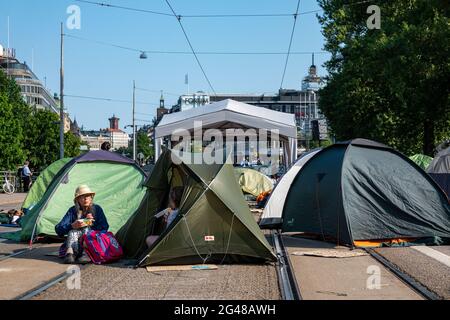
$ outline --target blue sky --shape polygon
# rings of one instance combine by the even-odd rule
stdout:
[[[16,49],[17,58],[30,64],[34,55],[34,72],[42,81],[46,76],[47,86],[52,92],[59,92],[59,43],[60,21],[65,23],[69,15],[65,12],[71,4],[81,8],[81,30],[65,30],[66,34],[143,50],[168,51],[191,51],[175,17],[129,11],[66,0],[42,0],[38,1],[20,0],[0,0],[0,44],[7,46],[7,17],[10,16],[10,46]],[[65,94],[125,100],[131,100],[133,79],[138,87],[157,91],[165,90],[166,107],[176,103],[177,95],[186,93],[185,74],[189,74],[190,91],[211,91],[193,55],[148,54],[148,60],[140,60],[138,53],[71,38],[65,38]],[[234,18],[183,18],[182,22],[196,51],[245,52],[287,52],[293,23],[293,17]],[[286,55],[199,55],[200,60],[214,88],[217,93],[252,93],[275,92],[280,88]],[[179,15],[218,14],[294,13],[297,5],[297,0],[246,0],[209,1],[205,0],[170,0],[171,5]],[[131,104],[124,103],[88,100],[67,97],[65,103],[71,116],[86,128],[95,129],[108,127],[108,117],[115,113],[121,119],[120,127],[131,124]],[[300,52],[323,51],[324,40],[315,14],[299,15],[291,51]],[[309,55],[291,55],[283,87],[298,90],[312,60]],[[151,120],[156,111],[160,94],[156,92],[137,91],[137,109],[139,119]],[[164,0],[97,0],[110,4],[170,13],[170,9]],[[299,13],[320,9],[315,0],[301,0]],[[329,58],[328,54],[315,55],[320,75],[325,75],[323,63]]]

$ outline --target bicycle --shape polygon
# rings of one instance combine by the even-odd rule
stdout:
[[[7,194],[13,194],[15,191],[15,186],[8,180],[8,176],[6,172],[4,174],[4,178],[5,182],[2,187],[3,187],[3,191]]]

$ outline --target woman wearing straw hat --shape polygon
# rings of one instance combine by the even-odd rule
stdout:
[[[60,252],[64,253],[65,263],[72,264],[75,262],[84,263],[89,263],[90,261],[89,257],[83,252],[83,249],[80,243],[82,235],[86,233],[90,230],[103,231],[107,231],[109,227],[108,223],[102,208],[98,205],[94,204],[93,199],[95,195],[87,185],[81,185],[76,189],[74,199],[74,206],[69,209],[59,224],[55,228],[56,233],[60,236],[63,237],[67,235],[67,239],[61,248]]]

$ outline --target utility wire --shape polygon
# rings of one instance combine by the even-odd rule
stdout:
[[[122,49],[130,51],[139,52],[143,52],[145,51],[141,50],[124,46],[113,44],[101,41],[90,39],[85,38],[68,34],[65,34],[65,37],[67,37],[79,40],[91,42],[99,44],[108,46]]]
[[[64,97],[74,98],[91,100],[102,101],[110,102],[125,103],[132,103],[132,101],[126,100],[115,99],[98,97],[94,97],[77,95],[72,95],[64,94]],[[136,102],[136,104],[141,104],[150,105],[150,103],[146,102]]]
[[[156,115],[146,113],[136,112],[135,113],[135,114],[147,116],[151,116],[153,117]]]
[[[135,121],[137,121],[149,123],[153,123],[153,121],[140,119],[135,119]]]
[[[91,1],[79,0],[75,0],[75,1],[83,3],[91,4],[100,6],[105,7],[115,8],[120,9],[139,12],[155,14],[157,15],[172,16],[172,14],[168,13],[154,11],[141,9],[127,7],[123,6],[119,6],[110,4],[97,2]]]
[[[177,18],[240,18],[245,17],[249,18],[268,17],[289,17],[294,16],[294,14],[288,13],[276,13],[274,14],[215,14],[193,15],[177,15]],[[136,8],[114,5],[101,2],[90,1],[80,0],[75,0],[78,2],[90,4],[95,5],[102,7],[106,7],[139,12],[148,13],[158,15],[168,16],[172,16],[172,14],[168,13],[148,10]],[[315,13],[323,11],[322,9],[299,13],[297,15],[303,15]]]
[[[156,93],[160,94],[161,92],[161,90],[152,90],[141,88],[136,87],[135,89],[141,91],[149,92],[152,93]],[[179,97],[182,95],[180,94],[172,93],[163,91],[163,94],[166,95],[170,95],[174,96]]]
[[[95,43],[102,45],[113,47],[135,52],[143,53],[156,54],[169,54],[192,55],[192,51],[168,51],[146,50],[128,47],[124,46],[91,39],[86,38],[67,34],[64,35],[67,37],[72,38],[77,40],[90,42]],[[230,52],[208,51],[200,51],[195,53],[198,55],[285,55],[288,53],[284,52]],[[302,52],[291,52],[290,55],[309,55],[313,53],[316,54],[325,54],[328,52],[322,51],[304,51]]]
[[[297,20],[297,16],[301,0],[298,0],[296,11],[296,13],[294,16],[294,22],[291,34],[289,46],[285,64],[282,78],[280,88],[280,90],[283,86],[284,81],[288,63],[293,39],[294,34]]]
[[[184,28],[182,23],[181,22],[181,18],[178,16],[177,15],[174,10],[170,4],[168,0],[165,0],[167,4],[170,8],[173,13],[174,17],[176,17],[179,24],[193,53],[196,60],[201,70],[211,89],[215,96],[216,96],[216,93],[203,67],[198,58],[197,54],[196,54],[194,49]]]

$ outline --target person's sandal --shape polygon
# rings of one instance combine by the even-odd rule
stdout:
[[[75,259],[73,254],[67,254],[64,260],[64,263],[67,264],[73,264],[75,263]]]

